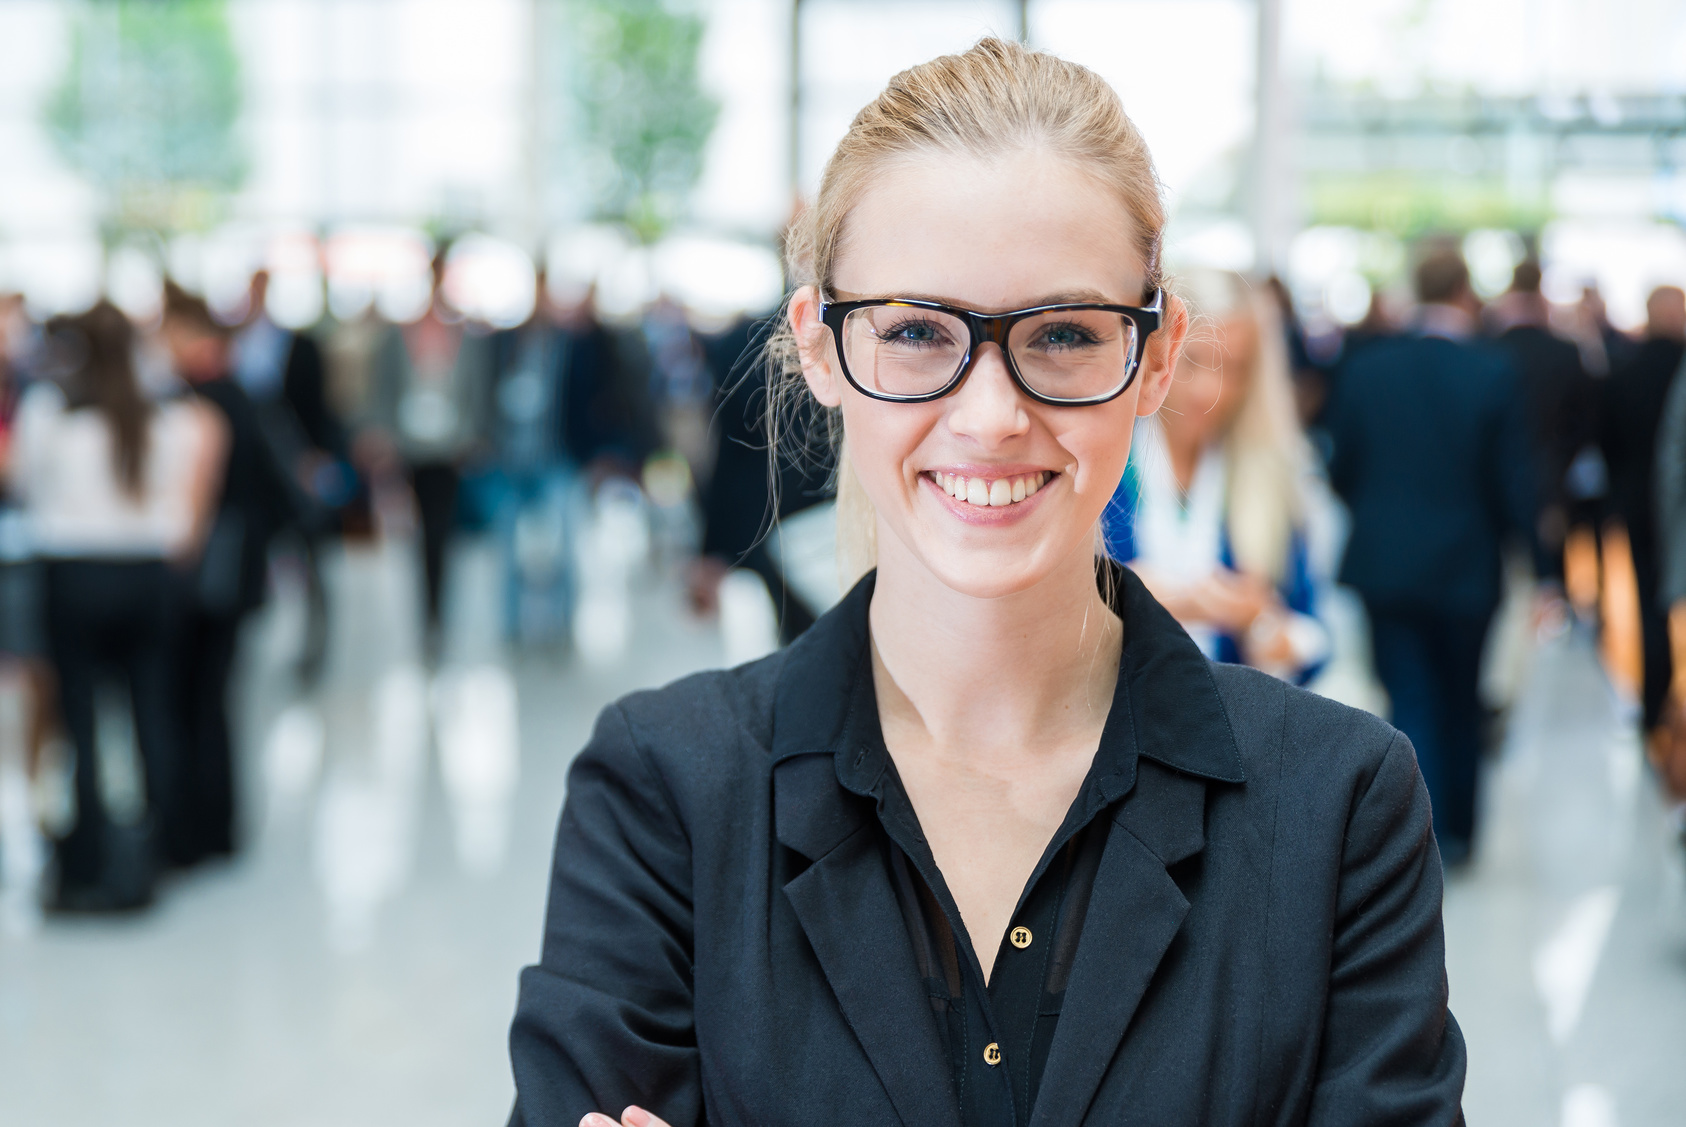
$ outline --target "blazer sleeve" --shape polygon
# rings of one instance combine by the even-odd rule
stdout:
[[[693,910],[690,844],[665,785],[635,741],[619,705],[602,713],[591,739],[570,770],[567,796],[557,835],[541,962],[523,970],[509,1044],[517,1094],[510,1127],[574,1127],[587,1112],[599,1111],[616,1117],[633,1102],[682,1127],[700,1123],[703,1112],[693,1009]]]
[[[1348,822],[1339,891],[1323,1041],[1309,1123],[1315,1127],[1359,1127],[1363,1125],[1443,1125],[1461,1122],[1460,1104],[1467,1063],[1463,1036],[1449,1011],[1442,915],[1443,877],[1431,827],[1429,800],[1408,739],[1396,733],[1367,787],[1354,803]]]

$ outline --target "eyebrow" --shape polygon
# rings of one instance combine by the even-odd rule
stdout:
[[[1118,301],[1096,290],[1080,289],[1044,295],[1027,304],[1015,307],[1019,309],[1037,308],[1048,305],[1089,303],[1100,304],[1132,304]],[[946,296],[919,292],[900,291],[891,293],[846,296],[839,291],[836,296],[841,300],[881,300],[885,301],[902,299],[924,301],[966,309],[981,313],[986,311],[974,308],[971,304]]]

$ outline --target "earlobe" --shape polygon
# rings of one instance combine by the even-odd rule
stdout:
[[[1148,339],[1138,379],[1140,387],[1136,407],[1137,416],[1144,417],[1156,414],[1166,397],[1179,360],[1189,325],[1187,307],[1175,295],[1168,295],[1161,328]]]
[[[828,408],[835,408],[841,404],[841,390],[836,369],[832,362],[828,331],[820,319],[820,305],[817,287],[810,285],[801,287],[793,293],[788,306],[789,323],[796,342],[803,375],[815,399]]]

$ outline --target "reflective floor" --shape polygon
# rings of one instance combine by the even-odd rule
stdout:
[[[125,921],[47,921],[31,934],[0,934],[0,1121],[9,1127],[440,1124],[501,1123],[512,1094],[503,1044],[519,967],[536,956],[550,843],[568,764],[602,703],[723,660],[722,630],[689,617],[677,583],[657,569],[633,584],[625,646],[598,646],[594,660],[541,652],[510,658],[496,645],[496,563],[488,548],[471,544],[458,553],[447,654],[435,674],[416,662],[414,579],[407,551],[362,549],[331,560],[337,614],[328,674],[318,692],[298,695],[287,672],[302,633],[301,600],[284,592],[251,630],[241,670],[249,847],[237,861],[176,880],[152,913]],[[1504,750],[1490,775],[1488,827],[1478,864],[1450,884],[1446,911],[1454,1010],[1471,1044],[1468,1120],[1474,1124],[1658,1127],[1686,1122],[1686,878],[1672,827],[1641,764],[1634,736],[1584,637],[1570,633],[1531,656]]]

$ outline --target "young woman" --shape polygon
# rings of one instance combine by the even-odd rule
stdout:
[[[524,973],[511,1038],[518,1124],[861,1124],[1431,1124],[1458,1120],[1465,1048],[1447,1009],[1439,863],[1411,746],[1385,724],[1241,666],[1211,664],[1130,572],[1097,560],[1099,519],[1125,468],[1132,422],[1164,400],[1188,319],[1160,279],[1161,206],[1149,155],[1112,91],[1090,71],[1012,44],[988,40],[903,73],[853,121],[791,243],[790,343],[806,385],[847,434],[840,510],[869,518],[840,535],[868,549],[876,568],[792,647],[758,663],[636,695],[607,709],[573,769],[558,836],[542,960]]]
[[[227,447],[227,432],[209,409],[187,400],[151,403],[138,386],[133,363],[134,333],[123,313],[104,301],[82,316],[55,319],[47,325],[49,360],[58,378],[34,383],[20,404],[10,459],[10,484],[29,514],[35,548],[46,560],[46,624],[64,718],[75,747],[75,826],[58,844],[57,907],[71,911],[136,908],[151,899],[154,861],[179,858],[183,828],[179,807],[181,731],[175,701],[180,581],[172,568],[190,566],[205,538]],[[144,778],[148,818],[140,835],[115,829],[103,803],[95,730],[97,689],[102,678],[113,673],[127,687]]]
[[[1315,615],[1318,582],[1306,531],[1313,508],[1310,449],[1296,419],[1285,339],[1272,297],[1235,274],[1203,270],[1178,279],[1200,317],[1201,326],[1187,342],[1159,413],[1140,425],[1124,477],[1103,519],[1109,556],[1130,565],[1157,600],[1181,622],[1206,655],[1220,661],[1246,663],[1303,684],[1329,655],[1329,636]]]

